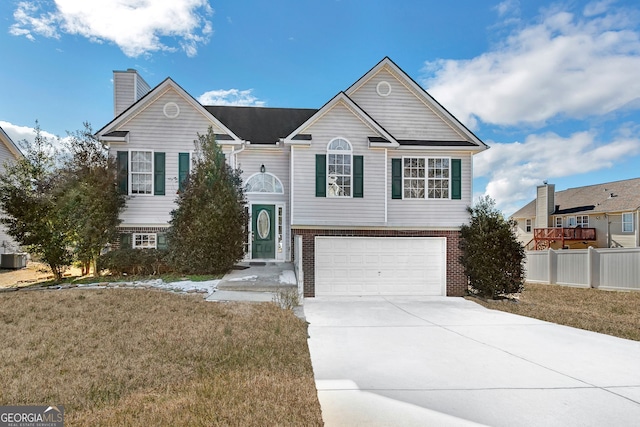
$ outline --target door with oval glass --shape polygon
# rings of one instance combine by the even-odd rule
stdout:
[[[275,258],[275,205],[254,205],[252,207],[252,259],[271,259]]]

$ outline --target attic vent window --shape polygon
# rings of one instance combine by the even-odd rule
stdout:
[[[164,105],[163,110],[164,115],[168,118],[172,119],[178,117],[180,113],[180,109],[178,105],[174,102],[169,102]]]
[[[376,91],[378,95],[382,97],[386,97],[390,95],[392,90],[391,85],[386,81],[381,81],[377,84],[376,89]]]

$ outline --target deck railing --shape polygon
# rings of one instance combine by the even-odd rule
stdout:
[[[596,228],[583,228],[579,227],[573,228],[561,228],[534,228],[534,240],[584,240],[589,241],[596,240]]]

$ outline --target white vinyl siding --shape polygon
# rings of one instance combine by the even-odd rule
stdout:
[[[16,252],[18,249],[17,245],[14,241],[6,232],[5,226],[0,223],[0,253],[5,253]],[[13,154],[2,141],[1,136],[0,141],[0,173],[4,173],[4,167],[5,163],[11,163],[15,162],[16,158]],[[0,215],[2,215],[1,211]]]
[[[446,152],[430,152],[412,151],[410,156],[405,152],[397,150],[389,150],[387,173],[388,209],[388,221],[387,225],[399,227],[459,228],[463,223],[468,223],[469,217],[466,208],[472,205],[472,169],[470,153],[458,153],[454,156]],[[392,175],[391,158],[401,158],[408,157],[449,157],[453,159],[461,159],[461,188],[462,196],[461,200],[439,199],[391,199],[392,183]]]
[[[194,149],[194,142],[197,138],[197,133],[206,134],[208,127],[213,126],[214,133],[224,133],[205,116],[197,110],[173,89],[169,89],[135,115],[128,121],[121,124],[116,130],[125,130],[130,132],[129,143],[111,143],[110,152],[114,157],[117,151],[148,151],[151,147],[154,151],[165,152],[165,196],[157,196],[151,197],[139,195],[132,195],[127,199],[126,206],[120,217],[123,222],[120,226],[150,225],[165,225],[170,219],[170,211],[176,208],[175,201],[178,189],[178,155],[182,152],[191,153]],[[180,115],[174,119],[168,119],[163,112],[163,106],[169,102],[174,102],[180,107]]]
[[[353,100],[393,136],[398,139],[436,140],[451,141],[465,139],[449,123],[445,121],[421,100],[415,93],[402,83],[386,69],[382,69],[374,76],[349,96]],[[377,84],[383,81],[389,82],[391,90],[390,96],[382,97],[376,91]]]
[[[306,129],[302,133],[312,134],[311,147],[292,147],[293,187],[293,209],[292,224],[320,226],[326,225],[347,226],[369,226],[384,225],[385,213],[385,176],[384,149],[368,149],[368,137],[377,134],[343,104],[339,103],[321,118]],[[338,197],[316,197],[314,175],[316,154],[327,155],[327,144],[339,135],[351,142],[353,156],[363,155],[364,164],[364,198]]]
[[[283,193],[271,193],[261,192],[245,194],[248,204],[271,204],[275,206],[278,214],[277,220],[278,238],[276,245],[276,259],[289,260],[289,234],[288,227],[284,227],[289,221],[290,210],[289,206],[289,188],[290,176],[289,165],[290,153],[288,147],[276,148],[262,148],[251,145],[237,155],[237,164],[242,173],[243,182],[260,172],[261,166],[265,165],[265,172],[271,174],[279,179],[282,185]],[[249,257],[251,251],[247,251]]]

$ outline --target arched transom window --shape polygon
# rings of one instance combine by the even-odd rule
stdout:
[[[335,138],[327,145],[327,196],[332,197],[352,197],[352,149],[351,145],[347,140],[340,138]]]
[[[257,173],[253,175],[248,179],[244,190],[248,193],[272,193],[283,194],[283,186],[280,180],[274,175],[265,171],[264,173]]]

